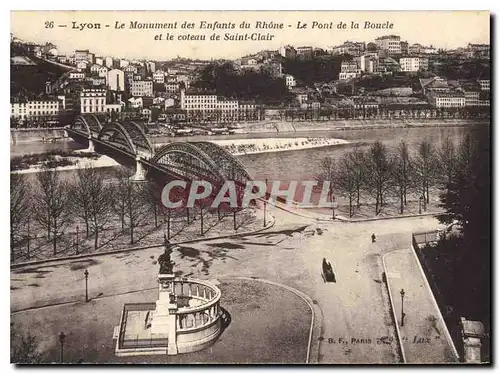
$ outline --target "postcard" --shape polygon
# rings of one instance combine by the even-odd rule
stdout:
[[[97,364],[489,364],[491,360],[491,270],[490,131],[491,115],[490,12],[480,11],[12,11],[11,16],[10,51],[11,94],[10,99],[10,264],[11,364]]]

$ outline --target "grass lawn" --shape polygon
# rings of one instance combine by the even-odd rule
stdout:
[[[306,358],[311,316],[311,312],[307,304],[295,294],[281,288],[256,281],[230,280],[223,280],[219,286],[222,292],[221,306],[229,312],[231,322],[213,346],[199,352],[174,356],[154,356],[118,357],[114,355],[115,343],[112,339],[114,326],[118,326],[123,303],[156,301],[158,290],[151,290],[93,300],[88,303],[82,303],[44,308],[12,314],[11,319],[17,333],[26,334],[28,330],[36,337],[45,362],[60,362],[60,344],[58,336],[62,331],[66,336],[64,347],[64,362],[75,363],[81,360],[92,363],[161,363],[176,364],[199,363],[304,363]]]

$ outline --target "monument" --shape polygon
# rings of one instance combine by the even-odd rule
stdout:
[[[163,354],[174,355],[180,353],[187,353],[201,350],[214,343],[222,332],[222,311],[220,304],[221,293],[220,289],[208,281],[174,276],[174,263],[171,258],[175,246],[164,235],[164,251],[158,258],[159,270],[158,274],[159,292],[157,301],[152,303],[137,303],[125,304],[123,310],[120,321],[120,325],[115,328],[114,337],[117,341],[115,353],[119,356],[150,355]]]
[[[173,272],[173,263],[171,259],[172,246],[165,235],[164,238],[164,252],[158,257],[159,271],[158,277],[159,285],[159,297],[156,303],[156,309],[151,315],[151,333],[155,334],[168,333],[168,350],[169,354],[177,354],[176,336],[176,320],[177,302],[174,287],[175,274]]]

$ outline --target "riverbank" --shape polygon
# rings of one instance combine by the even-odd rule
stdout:
[[[71,157],[73,156],[65,157],[58,157],[59,160],[65,160],[72,165],[59,166],[53,169],[59,171],[65,171],[74,170],[79,168],[92,167],[100,168],[105,167],[111,167],[120,165],[115,160],[109,157],[104,155],[100,155],[99,157],[95,158]],[[24,174],[37,173],[42,170],[42,164],[45,162],[41,162],[36,165],[32,165],[27,169],[11,171],[12,174]]]
[[[300,150],[351,143],[345,139],[326,138],[264,138],[262,139],[245,139],[223,140],[214,140],[212,142],[222,147],[234,156],[237,156],[253,154],[286,151]]]
[[[258,133],[266,132],[279,133],[307,131],[355,130],[393,128],[432,127],[460,127],[478,123],[487,125],[492,121],[488,119],[479,120],[465,119],[371,119],[357,119],[353,120],[303,121],[280,121],[282,120],[253,122],[236,124],[237,128],[235,130],[235,134]]]

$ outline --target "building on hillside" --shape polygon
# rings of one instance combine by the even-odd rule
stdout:
[[[161,70],[157,70],[153,75],[153,80],[155,83],[164,84],[165,82],[165,72]]]
[[[295,87],[297,83],[296,82],[295,78],[292,75],[288,74],[284,76],[285,80],[286,87],[290,90],[291,89]]]
[[[186,116],[188,121],[223,121],[221,122],[237,121],[239,113],[239,104],[237,100],[228,100],[212,94],[202,94],[196,93],[190,94],[186,94],[185,90],[181,88],[180,101],[181,109],[186,111]]]
[[[118,69],[112,69],[108,71],[107,76],[107,84],[108,88],[112,91],[116,91],[121,92],[125,91],[125,76],[123,71]]]
[[[280,47],[279,51],[280,55],[286,58],[286,59],[295,60],[297,56],[297,50],[292,46],[289,45],[287,46]]]
[[[130,84],[130,92],[131,96],[137,97],[141,96],[145,96],[149,97],[154,96],[153,89],[153,81],[151,80],[136,80],[134,79]]]
[[[88,48],[84,50],[75,50],[74,57],[75,64],[76,63],[82,61],[86,61],[90,63],[94,63],[94,54],[89,52]]]
[[[394,35],[386,35],[388,36],[383,36],[375,39],[375,42],[380,49],[387,52],[390,55],[400,55],[401,53],[401,41],[400,36]]]
[[[460,108],[465,107],[465,95],[460,92],[432,92],[427,95],[429,102],[433,107],[440,108]]]
[[[357,62],[353,60],[354,61],[343,61],[341,64],[341,70],[339,74],[339,80],[348,80],[350,79],[359,77],[361,74],[361,70],[358,66]]]
[[[481,90],[486,91],[490,91],[490,80],[488,79],[482,79],[478,80],[479,85],[480,83],[481,89]]]
[[[68,76],[70,80],[81,80],[85,79],[86,75],[85,72],[84,72],[80,70],[74,70],[70,72]]]
[[[81,60],[81,61],[76,62],[76,65],[77,69],[86,70],[89,65],[89,62],[85,60]]]
[[[419,57],[403,57],[405,58],[400,58],[399,62],[401,67],[401,70],[405,72],[410,72],[427,71],[428,69],[428,60],[427,58]]]
[[[113,64],[113,58],[111,57],[105,57],[104,60],[104,64],[102,64],[110,69],[112,69],[114,67]]]
[[[342,44],[338,46],[332,47],[331,52],[336,55],[348,54],[354,56],[360,56],[366,49],[366,43],[362,42],[355,42],[347,41]]]
[[[156,67],[156,63],[152,61],[149,61],[145,63],[147,74],[152,74],[157,70]]]
[[[401,47],[401,54],[406,56],[407,55],[409,54],[409,43],[406,41],[401,41],[400,45]]]
[[[448,81],[440,77],[436,76],[436,77],[425,79],[423,78],[419,79],[422,91],[422,94],[425,95],[429,92],[446,92],[450,90],[450,88],[448,84]]]
[[[178,93],[180,89],[180,83],[165,83],[165,90],[166,92],[171,94]]]
[[[475,107],[479,106],[480,96],[480,92],[476,91],[464,91],[465,101],[465,106],[468,107]]]
[[[124,59],[120,59],[119,62],[119,66],[122,70],[123,69],[129,66],[130,64],[130,62],[129,61]]]
[[[106,112],[105,105],[106,107],[106,89],[83,89],[80,93],[80,109],[82,114],[91,113],[102,113]]]
[[[306,60],[310,60],[313,58],[314,50],[312,46],[301,46],[296,48],[296,54],[297,58],[298,58]]]
[[[356,61],[358,61],[359,68],[362,72],[373,73],[377,71],[378,65],[378,54],[376,53],[367,53],[357,58]]]
[[[60,112],[63,108],[61,102],[58,100],[41,100],[37,101],[29,101],[25,103],[11,103],[11,112],[10,114],[11,118],[22,120],[38,120],[50,117],[54,118],[58,116]]]

